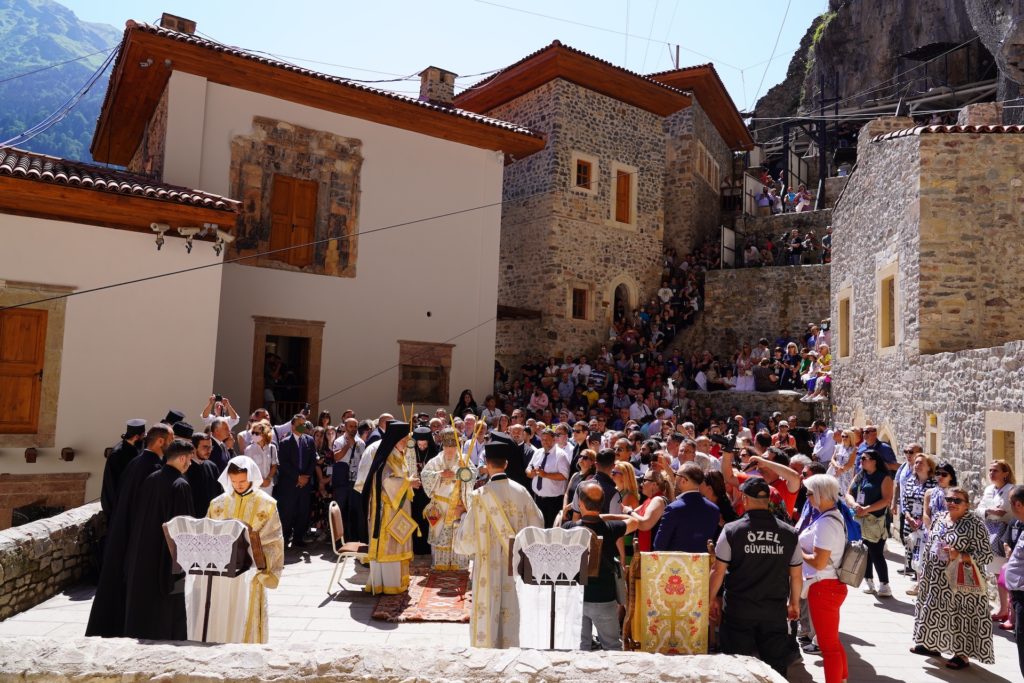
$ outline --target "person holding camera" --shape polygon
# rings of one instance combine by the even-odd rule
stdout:
[[[240,421],[239,415],[227,398],[219,394],[210,395],[208,402],[201,412],[201,418],[205,426],[211,425],[214,420],[218,418],[222,418],[226,420],[230,429],[234,429]]]

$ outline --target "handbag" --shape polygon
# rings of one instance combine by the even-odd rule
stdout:
[[[976,565],[972,562],[961,557],[954,561],[950,562],[945,571],[950,585],[954,592],[966,595],[987,595],[987,587]]]
[[[877,516],[871,513],[869,513],[863,517],[859,518],[860,522],[863,540],[869,542],[877,542],[887,538],[886,529],[886,519],[885,515]]]
[[[863,582],[869,560],[868,549],[859,539],[855,541],[850,540],[849,528],[845,517],[840,510],[840,516],[828,515],[834,519],[841,522],[846,530],[847,539],[842,557],[838,563],[833,562],[838,580],[848,586],[857,587]]]

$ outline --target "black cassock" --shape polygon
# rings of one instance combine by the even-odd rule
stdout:
[[[225,492],[218,479],[220,475],[219,467],[210,460],[193,460],[185,475],[190,485],[192,494],[194,513],[196,517],[206,517],[211,500]]]
[[[505,472],[509,479],[518,483],[528,490],[531,490],[531,480],[526,475],[526,468],[532,458],[533,452],[533,448],[527,442],[522,445],[517,445],[514,452],[510,454]]]
[[[428,539],[430,524],[423,515],[430,499],[422,487],[418,489],[414,489],[414,493],[411,507],[413,520],[417,523],[420,533],[412,536],[414,555],[428,555],[432,552]],[[416,458],[417,470],[417,476],[421,473],[424,465],[440,451],[440,447],[429,441],[426,451],[422,450],[418,447],[414,449]],[[417,444],[423,442],[418,440]]]
[[[109,522],[115,511],[121,482],[125,471],[129,463],[140,454],[141,448],[137,445],[128,443],[123,440],[114,447],[106,461],[102,482],[101,499],[101,506]]]
[[[125,570],[126,590],[125,615],[125,636],[134,638],[158,640],[185,640],[187,636],[186,610],[183,588],[184,573],[175,575],[172,570],[173,561],[166,542],[162,524],[177,516],[193,514],[192,493],[188,482],[177,469],[165,464],[161,469],[148,477],[139,489],[137,519],[132,528],[126,554]]]
[[[124,637],[125,565],[125,555],[130,533],[137,516],[137,493],[146,478],[162,467],[162,458],[150,450],[144,450],[141,454],[130,460],[123,473],[118,489],[117,503],[112,516],[108,518],[107,534],[104,540],[104,552],[98,584],[85,635],[105,637]]]

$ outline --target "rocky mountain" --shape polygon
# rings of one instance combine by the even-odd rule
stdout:
[[[69,9],[51,0],[0,0],[0,142],[7,140],[40,122],[66,102],[91,76],[121,39],[122,31],[109,25],[83,22]],[[39,152],[80,160],[91,160],[88,149],[108,79],[106,73],[61,122],[20,146]],[[45,67],[64,61],[69,62],[49,69]]]
[[[815,109],[822,77],[827,97],[838,91],[839,96],[849,100],[843,104],[861,103],[873,97],[898,95],[895,81],[878,88],[915,63],[899,58],[918,49],[927,55],[945,50],[975,38],[977,34],[963,0],[830,0],[828,11],[814,20],[791,61],[786,79],[757,102],[755,109],[757,117],[787,116]],[[974,59],[992,58],[976,40],[972,45]],[[933,83],[922,80],[918,83],[906,84],[905,90],[930,87]]]

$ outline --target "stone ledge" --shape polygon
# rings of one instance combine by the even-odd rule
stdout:
[[[632,681],[687,681],[697,683],[784,683],[784,679],[757,659],[722,655],[673,657],[640,653],[608,652],[587,653],[463,648],[423,649],[363,644],[346,652],[338,645],[299,644],[284,648],[261,645],[185,645],[117,639],[81,638],[59,640],[30,637],[0,640],[0,681],[47,681],[116,680],[123,683],[157,680],[173,682],[198,681],[329,681],[352,680],[392,682],[469,681],[585,681],[589,683]]]

